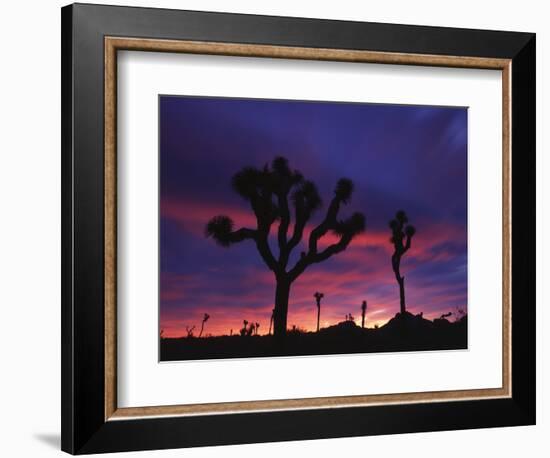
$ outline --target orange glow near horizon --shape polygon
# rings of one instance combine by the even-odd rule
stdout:
[[[357,324],[361,323],[361,302],[367,299],[366,327],[382,326],[399,311],[399,291],[390,264],[392,249],[387,231],[368,230],[355,238],[346,250],[325,263],[312,266],[293,283],[289,300],[288,327],[295,325],[308,331],[316,331],[317,310],[313,293],[320,289],[325,295],[321,305],[321,326],[326,327],[344,321],[346,313],[352,313]],[[238,298],[230,298],[221,290],[212,290],[199,306],[186,306],[181,310],[161,309],[160,326],[165,337],[180,337],[186,335],[186,326],[195,326],[195,336],[199,332],[203,313],[209,313],[212,318],[205,324],[204,335],[225,335],[239,332],[243,325],[243,319],[260,324],[258,334],[268,334],[275,289],[274,274],[263,267],[246,274],[242,281],[254,281],[250,291],[240,294]],[[444,261],[450,257],[449,253],[433,251],[436,247],[460,235],[460,229],[453,226],[438,225],[427,228],[416,236],[413,246],[403,261],[403,273],[411,280],[407,282],[407,309],[413,313],[423,312],[426,318],[432,319],[452,310],[448,306],[438,307],[432,303],[439,300],[446,302],[453,299],[452,293],[435,285],[417,286],[414,281],[414,271],[408,275],[409,267],[424,261]],[[210,215],[227,214],[234,217],[236,226],[254,226],[255,221],[250,213],[238,208],[215,205],[205,202],[198,203],[168,201],[163,203],[161,209],[163,217],[173,219],[191,237],[204,237],[204,220]],[[166,303],[187,304],[187,291],[212,289],[205,279],[197,275],[185,275],[165,274],[162,279],[161,300]],[[337,241],[336,235],[328,233],[319,242],[320,250]],[[340,274],[334,275],[331,270],[337,262]],[[309,225],[304,232],[305,240],[314,225]],[[427,306],[422,303],[428,297],[432,301]],[[303,240],[302,247],[297,246],[296,251],[306,248]],[[375,293],[371,292],[373,284],[379,290]],[[233,253],[234,248],[226,248],[228,253]],[[465,309],[466,303],[459,306]]]

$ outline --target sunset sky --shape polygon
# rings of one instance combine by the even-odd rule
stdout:
[[[244,319],[260,323],[259,334],[267,334],[274,298],[275,284],[272,272],[265,266],[251,240],[223,248],[204,236],[204,227],[211,217],[222,214],[232,217],[236,227],[255,227],[255,218],[247,203],[231,189],[231,176],[245,166],[261,167],[277,156],[287,157],[290,165],[316,184],[325,205],[313,215],[309,227],[321,221],[339,177],[351,178],[355,185],[355,192],[350,203],[342,208],[340,218],[359,210],[366,216],[366,231],[351,242],[347,250],[309,268],[293,283],[290,294],[288,324],[314,331],[317,311],[313,295],[317,290],[324,293],[321,309],[321,327],[339,323],[350,312],[360,324],[362,300],[368,301],[366,326],[382,325],[399,311],[399,289],[391,267],[392,248],[388,223],[399,209],[405,210],[417,231],[410,250],[402,258],[401,272],[405,277],[407,309],[431,319],[467,306],[467,109],[461,108],[191,97],[160,96],[160,208],[160,326],[166,337],[185,335],[185,326],[195,325],[198,331],[204,312],[211,316],[205,327],[205,334],[220,335],[238,332]],[[288,267],[303,248],[303,244],[296,248]],[[335,236],[326,236],[321,242],[329,243]],[[277,254],[276,241],[272,240],[272,250]]]

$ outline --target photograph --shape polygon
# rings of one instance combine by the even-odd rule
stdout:
[[[235,358],[353,354],[386,352],[467,350],[468,346],[468,107],[305,100],[261,99],[160,94],[158,98],[159,121],[159,358],[162,362]]]

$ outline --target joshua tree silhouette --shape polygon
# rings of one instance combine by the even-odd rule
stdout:
[[[408,218],[404,211],[401,210],[396,213],[395,219],[390,221],[389,226],[392,231],[392,236],[390,240],[394,247],[394,252],[392,256],[392,268],[393,270],[400,289],[400,311],[403,315],[406,311],[404,278],[400,273],[400,267],[401,257],[408,251],[411,246],[411,241],[417,230],[411,225],[407,225],[408,221]],[[406,238],[405,244],[402,242]]]
[[[192,327],[186,326],[187,337],[190,338],[194,337],[193,333],[195,328],[194,324]]]
[[[240,331],[240,335],[242,336],[246,336],[248,332],[248,322],[247,320],[243,320],[243,327]]]
[[[282,157],[276,157],[270,166],[266,165],[261,169],[246,167],[234,175],[232,181],[233,189],[250,204],[256,218],[257,225],[256,229],[246,228],[234,229],[234,223],[230,217],[223,215],[215,216],[206,224],[205,235],[210,236],[220,245],[226,247],[245,240],[252,240],[264,262],[274,275],[276,284],[274,322],[274,335],[280,337],[285,336],[287,329],[288,304],[291,285],[309,266],[326,260],[332,256],[345,250],[354,237],[364,230],[365,222],[363,213],[356,213],[344,220],[337,219],[341,205],[348,203],[352,195],[354,186],[351,180],[342,178],[338,181],[332,199],[322,222],[312,230],[309,236],[307,251],[303,251],[295,265],[289,269],[287,267],[291,253],[302,239],[306,224],[314,213],[321,205],[321,200],[316,187],[311,181],[305,180],[300,172],[291,170],[286,159]],[[279,223],[277,234],[279,253],[278,259],[273,255],[268,239],[271,227],[277,219]],[[330,231],[334,232],[340,239],[319,252],[318,241]],[[291,221],[291,205],[295,211],[293,234],[289,237],[288,233]]]
[[[254,328],[254,334],[257,335],[258,335],[258,330],[260,326],[260,325],[261,324],[256,322]]]
[[[319,292],[316,292],[314,295],[315,300],[316,298],[317,312],[317,332],[319,332],[320,326],[320,316],[321,300],[324,296],[324,294]]]
[[[367,308],[367,301],[364,300],[362,303],[361,307],[362,317],[362,323],[361,327],[364,328],[365,326],[365,316]]]
[[[206,313],[205,313],[202,320],[200,332],[198,337],[200,338],[202,336],[204,328],[204,324],[207,322],[210,317],[210,315]]]

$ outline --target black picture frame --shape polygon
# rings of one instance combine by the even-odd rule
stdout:
[[[79,4],[62,8],[62,403],[62,450],[75,454],[342,437],[535,424],[535,251],[535,34],[525,33],[339,21]],[[512,350],[511,354],[512,394],[511,398],[383,405],[211,415],[179,416],[105,421],[104,237],[104,36],[204,41],[421,54],[511,59],[512,175],[511,199],[512,213]]]

